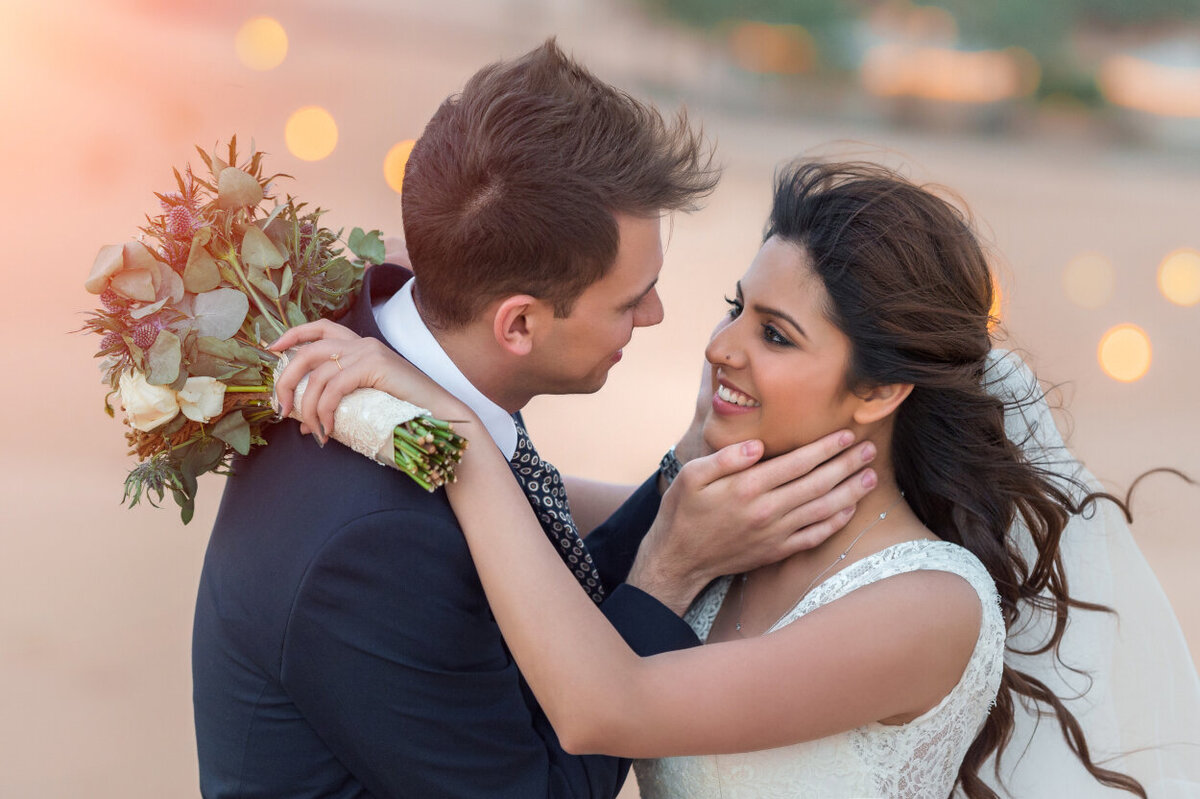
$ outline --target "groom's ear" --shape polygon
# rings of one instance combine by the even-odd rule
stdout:
[[[493,332],[496,342],[510,354],[520,356],[527,355],[532,349],[535,338],[541,333],[547,322],[547,312],[552,318],[552,310],[542,301],[530,295],[523,294],[506,297],[496,305],[493,317]]]
[[[881,420],[892,414],[911,393],[913,389],[913,384],[900,383],[875,386],[858,395],[859,403],[853,414],[854,421],[859,424],[870,424]]]

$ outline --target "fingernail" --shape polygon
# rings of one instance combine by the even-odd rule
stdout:
[[[839,446],[843,447],[847,447],[853,442],[854,438],[853,434],[848,431],[844,431],[838,439]]]
[[[319,436],[313,436],[314,439],[320,448],[324,448],[326,441]]]
[[[873,460],[876,454],[876,449],[874,445],[868,442],[863,448],[862,453],[862,461],[867,462]]]
[[[862,485],[867,488],[870,489],[875,487],[877,483],[877,477],[873,470],[867,470],[864,474],[862,480]]]
[[[744,455],[751,457],[758,455],[761,450],[761,442],[756,440],[750,440],[752,441],[747,441],[742,444],[742,451]]]

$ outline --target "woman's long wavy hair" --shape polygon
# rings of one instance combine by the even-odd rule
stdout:
[[[982,561],[996,584],[1007,629],[1013,630],[1023,607],[1050,612],[1054,620],[1051,635],[1035,654],[1052,652],[1057,659],[1070,610],[1109,610],[1071,597],[1058,546],[1069,517],[1102,497],[1126,506],[1110,495],[1094,493],[1030,462],[1005,433],[1003,401],[985,390],[984,372],[991,344],[989,325],[994,288],[987,260],[968,220],[954,205],[888,169],[874,164],[798,161],[776,176],[774,202],[763,240],[776,237],[801,246],[829,295],[828,317],[851,341],[847,384],[852,391],[901,382],[915,387],[895,413],[892,459],[897,482],[920,520],[941,539],[965,546]],[[1146,797],[1138,780],[1093,763],[1081,726],[1062,700],[1041,681],[1005,664],[996,704],[960,766],[958,784],[970,799],[994,799],[998,796],[977,775],[989,755],[999,755],[1012,737],[1016,701],[1033,701],[1052,710],[1071,749],[1098,782]],[[1029,564],[1008,532],[1018,518],[1027,527],[1036,546],[1036,561]]]

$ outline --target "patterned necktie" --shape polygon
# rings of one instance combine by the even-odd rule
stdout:
[[[533,447],[525,427],[519,417],[514,416],[518,437],[515,453],[510,461],[510,466],[524,491],[544,531],[588,595],[598,604],[604,599],[604,592],[598,571],[579,534],[570,512],[563,482],[556,468],[540,458]]]

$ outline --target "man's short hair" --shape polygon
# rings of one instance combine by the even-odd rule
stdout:
[[[552,39],[519,59],[492,64],[475,73],[459,95],[448,98],[435,113],[411,152],[403,181],[402,204],[406,242],[418,283],[419,305],[429,324],[447,329],[465,325],[499,297],[526,293],[553,304],[557,316],[567,316],[580,293],[607,272],[617,256],[619,238],[615,213],[646,217],[674,210],[690,210],[714,188],[720,175],[701,133],[690,128],[682,110],[669,125],[655,109],[606,84],[563,53]]]

